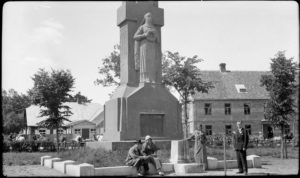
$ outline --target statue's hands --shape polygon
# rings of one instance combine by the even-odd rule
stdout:
[[[150,157],[148,156],[143,156],[143,159],[148,159]]]

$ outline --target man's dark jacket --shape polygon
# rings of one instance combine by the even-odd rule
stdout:
[[[243,148],[247,149],[248,144],[249,140],[249,137],[247,133],[243,127],[242,129],[242,133],[241,135],[238,129],[234,135],[234,146],[235,150],[243,150]]]

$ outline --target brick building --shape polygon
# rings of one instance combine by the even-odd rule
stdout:
[[[262,75],[269,74],[265,71],[230,71],[226,70],[226,63],[221,63],[219,71],[202,71],[202,78],[206,81],[212,81],[215,88],[211,89],[208,93],[198,93],[193,96],[191,104],[189,106],[189,133],[194,130],[196,125],[202,124],[203,130],[209,135],[216,133],[230,133],[236,129],[236,122],[241,120],[244,126],[249,132],[252,135],[258,135],[260,131],[266,139],[272,133],[277,136],[280,132],[278,128],[273,128],[270,122],[264,119],[264,106],[269,97],[267,92],[264,87],[260,86],[260,79]],[[298,135],[298,108],[297,110],[296,122],[291,121],[286,130]]]

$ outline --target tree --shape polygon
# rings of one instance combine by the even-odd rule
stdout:
[[[189,57],[184,57],[180,56],[178,52],[174,53],[167,51],[162,58],[162,83],[171,89],[173,86],[180,96],[180,102],[184,107],[184,111],[185,115],[184,122],[186,128],[185,135],[187,135],[188,116],[187,111],[187,106],[190,102],[190,98],[196,91],[201,92],[207,92],[209,88],[213,87],[211,82],[204,82],[201,78],[199,69],[195,65],[202,61],[197,56]],[[103,67],[98,67],[101,78],[96,80],[94,84],[106,86],[120,85],[119,79],[120,77],[120,49],[119,45],[114,45],[114,51],[110,55],[110,56],[102,59]]]
[[[271,58],[271,74],[267,75],[263,75],[261,78],[261,86],[265,86],[267,91],[269,92],[270,99],[266,102],[265,111],[264,115],[266,119],[271,121],[274,126],[280,128],[281,132],[281,159],[287,158],[287,153],[286,149],[284,132],[284,128],[295,114],[294,106],[295,108],[294,95],[297,87],[295,83],[295,77],[297,69],[297,64],[292,61],[293,58],[287,59],[285,55],[284,51],[279,51],[275,56],[275,58]]]
[[[77,92],[74,96],[71,95],[68,100],[68,102],[78,102],[79,104],[86,103],[90,103],[92,100],[93,99],[89,99],[85,96],[80,94],[82,93],[81,92]]]
[[[31,101],[29,96],[24,94],[20,94],[16,91],[14,89],[10,89],[8,92],[2,89],[2,106],[3,126],[3,132],[6,134],[13,133],[17,133],[21,131],[25,126],[24,118],[17,114],[19,112],[23,113],[22,112],[23,110],[31,105]]]
[[[109,86],[113,86],[116,85],[116,86],[120,85],[120,45],[115,45],[114,48],[113,52],[110,53],[110,56],[107,57],[102,59],[102,63],[103,65],[102,67],[98,67],[100,76],[101,77],[100,79],[96,79],[94,83],[97,85]]]
[[[58,130],[62,125],[64,121],[69,121],[66,116],[70,116],[72,113],[69,106],[63,104],[68,101],[70,95],[69,93],[73,87],[74,83],[74,79],[69,70],[66,71],[62,70],[52,70],[51,74],[43,69],[39,69],[39,70],[32,78],[34,82],[34,87],[30,91],[31,95],[33,98],[33,102],[41,107],[40,113],[40,117],[46,116],[46,119],[38,123],[39,126],[48,128],[49,129],[54,129]],[[59,138],[57,131],[56,138],[57,142],[57,146],[59,146]],[[59,151],[59,147],[58,147],[57,151]]]
[[[213,87],[212,83],[201,80],[201,72],[199,68],[195,65],[202,61],[197,55],[190,57],[186,57],[180,56],[178,52],[173,53],[169,51],[167,51],[163,61],[163,84],[173,87],[179,93],[180,97],[180,102],[183,106],[184,112],[184,117],[185,137],[189,136],[188,135],[189,118],[188,115],[188,105],[191,101],[191,97],[197,92],[207,93],[209,89]]]

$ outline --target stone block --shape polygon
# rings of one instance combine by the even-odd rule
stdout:
[[[237,160],[226,160],[226,169],[230,169],[237,168]],[[218,167],[216,168],[220,169],[224,169],[224,160],[220,160],[219,162],[218,160]]]
[[[247,156],[247,161],[250,160],[252,162],[253,168],[261,168],[261,158],[259,156],[255,155],[251,155]]]
[[[187,161],[187,145],[185,140],[172,140],[171,145],[171,157],[170,162],[175,164],[178,163],[183,163]]]
[[[174,164],[172,163],[162,163],[162,170],[165,172],[174,172]]]
[[[66,174],[72,176],[94,176],[95,174],[95,170],[93,165],[85,163],[82,164],[76,165],[74,165],[70,164],[66,165]]]
[[[174,170],[176,174],[180,174],[195,173],[200,173],[204,172],[204,166],[203,164],[191,163],[177,163],[179,164],[174,164]]]
[[[94,175],[97,176],[135,176],[137,175],[137,171],[135,167],[127,166],[119,166],[115,167],[102,167],[93,169],[95,170],[95,171]]]
[[[45,159],[44,164],[44,166],[49,168],[53,168],[53,163],[59,161],[61,161],[61,158],[48,158],[50,159]]]
[[[53,167],[54,169],[59,171],[65,174],[66,172],[66,165],[74,164],[76,162],[72,160],[67,160],[65,161],[61,161],[55,162],[53,163]]]
[[[211,157],[207,157],[208,163],[208,169],[211,170],[217,169],[218,165],[218,160],[215,158]]]
[[[46,155],[48,156],[42,156],[41,159],[41,166],[44,166],[44,163],[45,159],[49,159],[53,157]]]

